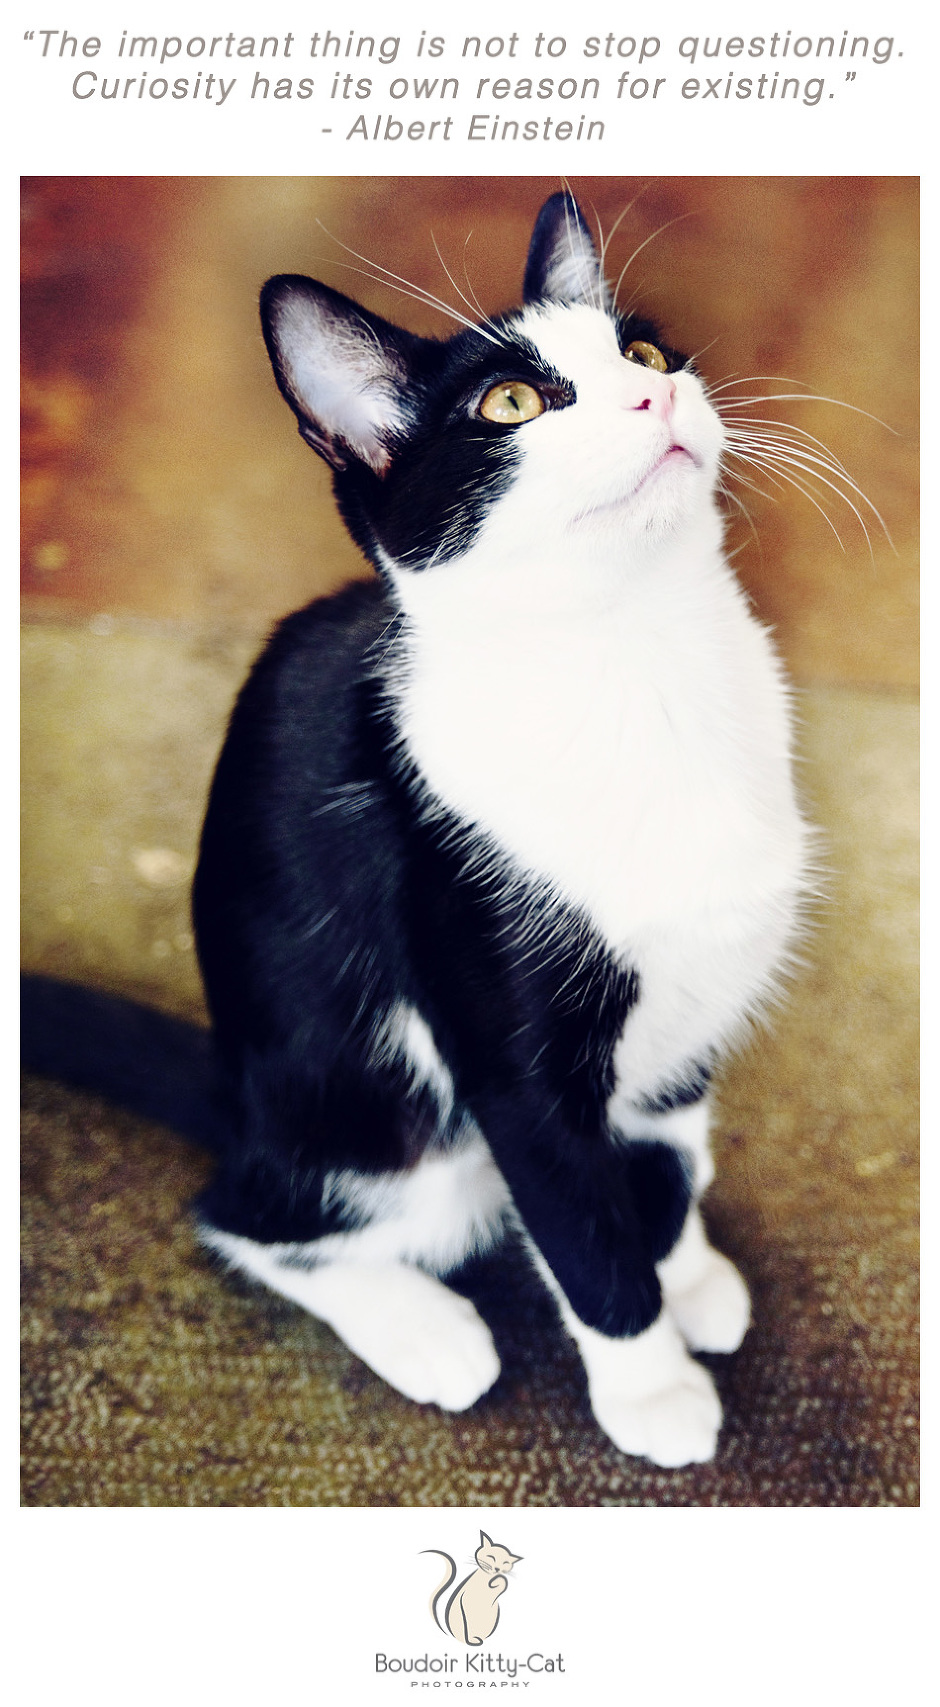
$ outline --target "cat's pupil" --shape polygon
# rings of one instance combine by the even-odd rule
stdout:
[[[545,402],[538,390],[530,384],[519,381],[502,382],[491,388],[484,397],[478,411],[485,419],[502,424],[516,425],[535,418],[545,411]]]

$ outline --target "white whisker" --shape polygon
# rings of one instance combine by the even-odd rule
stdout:
[[[826,456],[820,456],[803,444],[792,440],[786,435],[753,434],[734,428],[727,428],[727,438],[738,445],[742,445],[778,463],[785,463],[799,467],[808,474],[820,468],[838,477],[870,510],[887,534],[885,525],[873,503],[848,473],[840,462],[829,453],[827,447],[821,446]]]
[[[782,479],[802,493],[817,510],[834,534],[842,551],[846,549],[838,530],[824,507],[814,495],[806,481],[801,480],[791,471],[785,472],[781,471]],[[833,486],[832,489],[838,493],[855,513],[871,550],[871,541],[863,519],[858,511],[838,488]],[[759,461],[757,464],[774,484],[778,484],[765,463]],[[729,452],[730,455],[741,456],[740,452]],[[752,459],[745,457],[745,461],[752,465]]]
[[[894,545],[883,519],[873,504],[854,482],[840,470],[832,468],[816,456],[797,456],[759,442],[755,444],[744,440],[745,449],[736,449],[729,445],[725,454],[745,461],[749,466],[760,467],[769,477],[771,468],[811,500],[829,520],[828,516],[813,496],[808,482],[813,479],[825,486],[839,497],[855,515],[873,555],[872,542],[862,513],[843,488],[820,471],[821,467],[838,475],[871,511],[881,527],[889,544]],[[830,524],[842,544],[841,538],[830,520]],[[799,479],[795,470],[805,478]]]
[[[317,222],[328,237],[347,253],[363,264],[360,268],[347,266],[347,270],[358,271],[378,282],[385,282],[400,293],[409,296],[414,300],[436,308],[458,323],[478,333],[492,343],[499,344],[500,340],[493,332],[473,321],[439,297],[357,252],[339,239],[318,218]]]
[[[838,398],[807,392],[770,394],[742,399],[724,399],[720,407],[723,414],[727,410],[739,410],[758,404],[780,401],[819,402],[838,407],[863,416],[896,436],[897,432],[887,423],[870,412]],[[799,383],[791,380],[785,383]]]
[[[639,254],[656,238],[672,226],[684,220],[692,217],[691,212],[686,212],[667,221],[637,246],[621,270],[613,295],[614,302],[616,302],[624,276]]]
[[[356,267],[348,263],[334,261],[332,264],[370,279],[375,283],[382,284],[415,301],[421,305],[433,307],[464,327],[478,332],[492,342],[499,342],[482,327],[431,293],[418,286],[394,282],[396,275],[374,269],[371,264]]]
[[[845,549],[840,536],[822,502],[821,486],[836,494],[856,516],[873,557],[872,541],[860,505],[875,519],[890,547],[895,548],[883,516],[830,447],[808,430],[793,423],[747,413],[760,405],[781,401],[824,403],[856,413],[893,433],[894,429],[866,410],[839,399],[803,390],[735,397],[731,389],[748,384],[799,386],[802,382],[784,376],[755,376],[729,377],[705,390],[722,422],[726,438],[726,456],[760,469],[770,478],[772,470],[813,502]]]
[[[721,334],[716,334],[715,337],[688,358],[688,363],[693,366],[697,364],[703,355],[715,345],[719,341]],[[706,394],[709,389],[706,387]]]
[[[723,496],[740,511],[746,522],[754,539],[760,548],[761,543],[760,536],[749,510],[738,493],[722,479],[718,481],[718,491]],[[738,483],[746,486],[753,490],[758,490],[741,476],[737,476]],[[744,543],[728,554],[730,560],[744,549]]]
[[[768,429],[767,437],[784,443],[793,441],[794,435],[800,440],[816,446],[826,454],[833,466],[837,467],[841,473],[848,473],[829,446],[805,429],[793,423],[783,423],[772,418],[753,417],[742,422],[728,422],[719,406],[717,411],[726,426],[728,433],[743,434],[758,426]]]
[[[619,227],[649,187],[647,182],[626,205],[614,222],[607,237],[603,236],[600,220],[595,207],[594,211],[599,233],[601,238],[599,259],[601,270],[605,267],[609,246]]]
[[[438,259],[449,281],[460,298],[472,311],[480,312],[479,304],[472,301],[461,289],[454,278],[443,257],[434,234],[432,230],[431,240]]]
[[[734,385],[780,383],[797,386],[804,385],[803,381],[790,376],[768,375],[740,376],[732,375],[725,377],[722,381],[711,383],[707,388],[710,396],[727,389]]]
[[[468,290],[475,310],[483,321],[489,318],[479,302],[470,279],[467,261],[467,251],[473,233],[471,229],[465,240],[463,252],[463,268]]]

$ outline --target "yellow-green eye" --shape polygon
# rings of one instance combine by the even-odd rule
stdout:
[[[635,340],[629,344],[624,352],[625,358],[659,372],[666,372],[668,367],[666,359],[658,348],[645,340]]]
[[[508,381],[497,384],[486,393],[479,406],[479,414],[484,418],[495,423],[515,425],[531,420],[544,412],[546,406],[543,397],[533,386],[521,381]]]

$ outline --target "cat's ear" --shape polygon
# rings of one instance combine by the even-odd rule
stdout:
[[[480,1534],[480,1546],[492,1547],[493,1544],[489,1537],[481,1529]]]
[[[605,306],[608,298],[608,291],[590,232],[580,208],[568,192],[562,190],[548,199],[538,215],[531,240],[523,284],[523,295],[525,303],[547,300],[571,304],[585,303],[597,307]]]
[[[390,445],[405,423],[402,400],[408,394],[408,335],[334,290],[301,275],[280,275],[269,280],[261,294],[261,317],[265,340],[278,385],[296,415],[301,435],[337,472],[345,468],[353,457],[382,475],[390,463]]]

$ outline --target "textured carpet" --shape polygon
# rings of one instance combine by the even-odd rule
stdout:
[[[755,1323],[736,1357],[711,1359],[727,1415],[715,1463],[670,1473],[621,1457],[595,1428],[577,1358],[520,1253],[507,1249],[463,1277],[492,1327],[505,1365],[497,1386],[470,1412],[457,1417],[408,1404],[371,1375],[324,1327],[291,1306],[224,1275],[195,1243],[185,1207],[205,1176],[205,1161],[167,1131],[134,1120],[95,1100],[34,1079],[24,1085],[24,1503],[35,1506],[460,1506],[579,1505],[906,1506],[916,1504],[916,707],[909,700],[855,690],[813,689],[802,701],[809,791],[829,841],[829,898],[803,968],[775,1027],[729,1067],[721,1085],[716,1149],[720,1173],[706,1204],[715,1239],[740,1264],[753,1290]],[[47,970],[67,970],[67,955],[37,954]],[[158,941],[173,944],[172,920]]]

